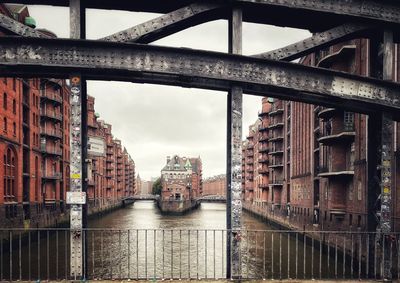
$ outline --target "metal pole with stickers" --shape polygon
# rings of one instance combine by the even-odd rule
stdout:
[[[71,186],[67,194],[67,202],[70,206],[70,275],[74,280],[87,278],[86,269],[86,251],[87,247],[86,242],[85,228],[87,227],[87,198],[86,194],[87,188],[87,172],[86,168],[87,146],[87,103],[86,82],[80,74],[74,74],[70,76],[70,99],[71,115],[70,119],[71,123],[70,154],[70,170]],[[70,0],[70,26],[71,38],[76,39],[85,39],[85,9],[80,0]]]

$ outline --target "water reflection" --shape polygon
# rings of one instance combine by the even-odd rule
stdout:
[[[138,278],[144,279],[161,278],[224,278],[226,266],[226,213],[224,204],[203,203],[199,209],[181,216],[162,215],[157,208],[155,203],[148,201],[140,201],[135,204],[100,217],[91,219],[89,223],[90,229],[87,233],[88,243],[87,250],[88,278],[115,279]],[[301,234],[286,232],[270,232],[274,229],[266,223],[244,212],[242,219],[243,229],[241,241],[241,273],[244,278],[323,278],[332,277],[343,271],[348,278],[350,274],[350,268],[344,269],[341,255],[331,249],[329,258],[325,247],[309,239],[305,240]],[[22,236],[21,243],[17,235],[13,235],[11,262],[8,250],[1,253],[0,278],[9,278],[12,271],[12,279],[48,279],[65,278],[69,273],[69,231],[60,231],[55,233],[40,231],[41,241],[37,242],[38,232],[32,232],[30,238]]]

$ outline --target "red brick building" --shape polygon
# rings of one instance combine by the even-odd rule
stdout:
[[[259,120],[251,127],[243,148],[243,171],[244,207],[286,226],[302,229],[333,230],[368,229],[368,215],[374,212],[369,201],[375,200],[381,191],[376,185],[376,176],[369,174],[368,160],[375,149],[371,148],[368,153],[368,142],[370,138],[369,116],[346,111],[301,103],[264,98]],[[371,46],[369,40],[363,39],[343,43],[306,57],[301,60],[302,64],[334,69],[364,76],[382,77],[382,53],[379,46]],[[394,122],[396,139],[395,140],[393,174],[393,221],[395,229],[399,229],[400,206],[398,204],[400,200],[400,190],[399,124]],[[254,168],[258,166],[254,156],[260,157],[265,151],[269,151],[268,164],[268,174],[263,170],[257,172]],[[261,137],[268,133],[266,142],[258,147],[256,152],[252,152],[255,143],[254,136]],[[395,66],[395,81],[399,80],[399,66]],[[269,183],[261,186],[262,191],[256,192],[261,187],[255,183],[258,178],[262,180],[261,184]],[[375,181],[375,192],[371,192],[371,184]],[[397,46],[395,56],[396,63],[399,50]]]
[[[202,195],[205,196],[212,196],[210,195],[217,196],[226,196],[226,175],[224,174],[223,174],[215,176],[204,179],[203,184],[203,191]]]
[[[166,164],[161,171],[161,182],[162,186],[161,199],[163,201],[168,201],[172,200],[179,201],[190,201],[202,195],[202,163],[200,158],[194,158],[180,157],[176,155],[171,158],[168,155]]]
[[[31,227],[55,225],[70,218],[65,204],[66,194],[70,185],[70,146],[70,96],[69,87],[65,80],[40,79],[0,78],[0,154],[3,164],[0,168],[0,221],[0,227]],[[134,180],[135,172],[134,163],[126,151],[119,150],[109,159],[120,160],[122,168],[119,174],[124,174],[118,179],[119,185],[119,192],[113,182],[118,182],[115,175],[112,180],[107,179],[107,169],[108,155],[106,150],[103,156],[89,156],[92,160],[91,174],[89,183],[88,194],[91,211],[106,209],[112,205],[118,204],[122,197],[134,194],[135,190]],[[122,146],[112,139],[111,126],[99,121],[94,114],[94,98],[88,97],[88,126],[89,136],[104,139],[106,148]],[[0,4],[0,12],[21,22],[34,27],[34,20],[29,17],[29,12],[26,5]],[[56,36],[48,31],[41,31],[49,35]]]
[[[135,169],[135,165],[133,160],[125,149],[121,146],[121,141],[113,138],[111,131],[111,125],[107,124],[102,120],[98,120],[99,116],[95,111],[94,105],[95,101],[94,97],[88,96],[88,128],[89,146],[91,140],[97,144],[101,144],[104,150],[101,154],[90,150],[88,155],[91,160],[88,188],[89,205],[94,210],[100,210],[111,206],[118,205],[123,198],[136,194]]]

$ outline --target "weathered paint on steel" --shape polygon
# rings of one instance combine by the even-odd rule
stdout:
[[[147,46],[135,44],[117,43],[90,41],[78,41],[54,39],[14,38],[0,38],[0,75],[14,75],[21,74],[62,76],[69,73],[71,69],[78,70],[91,79],[111,79],[188,86],[210,89],[229,90],[232,84],[242,87],[243,92],[268,95],[312,103],[324,101],[326,103],[337,101],[342,103],[352,101],[363,103],[366,109],[378,109],[383,107],[394,112],[400,109],[399,84],[317,68],[303,66],[285,62],[212,52],[169,47]]]
[[[82,116],[87,114],[82,114],[82,107],[84,87],[84,83],[80,74],[76,73],[70,76],[70,100],[71,114],[70,121],[71,125],[70,138],[70,158],[71,162],[70,166],[71,182],[71,186],[70,191],[75,192],[80,192],[84,191],[84,177],[83,167],[85,155],[82,150],[82,146],[84,138],[82,130]],[[71,230],[70,237],[70,276],[76,280],[81,279],[84,275],[84,238],[83,231],[84,213],[83,205],[79,204],[72,204],[70,214],[70,226]],[[81,0],[70,0],[70,36],[74,39],[79,39],[85,36],[85,21],[85,13],[82,6]]]
[[[41,32],[23,24],[5,15],[0,13],[0,29],[2,29],[6,31],[6,33],[10,33],[13,35],[17,35],[29,37],[45,38],[49,38],[49,36]]]
[[[392,192],[392,159],[394,146],[393,142],[394,138],[393,134],[394,130],[392,115],[382,112],[382,119],[381,142],[381,197],[380,220],[380,228],[384,238],[382,240],[384,241],[383,248],[383,278],[386,280],[392,280],[392,262],[390,256],[390,233],[393,231],[392,226],[392,213],[393,209]],[[383,80],[393,80],[394,53],[393,32],[388,30],[384,31]]]
[[[241,237],[242,197],[242,137],[243,91],[241,87],[234,85],[231,89],[228,98],[229,107],[228,120],[230,123],[228,133],[230,133],[228,145],[232,148],[228,152],[228,156],[230,167],[227,171],[227,180],[230,193],[230,203],[227,209],[229,209],[228,216],[230,220],[227,228],[232,230],[230,241],[230,261],[231,265],[227,273],[232,278],[240,278],[241,274],[241,263],[240,259],[241,241]],[[231,17],[229,20],[229,53],[236,54],[242,54],[242,11],[237,8],[233,8]]]
[[[82,192],[82,153],[81,148],[82,138],[81,134],[82,130],[81,121],[81,77],[78,75],[74,75],[70,77],[71,87],[71,95],[70,99],[71,109],[71,126],[70,137],[71,149],[70,156],[71,163],[70,165],[71,183],[70,192]],[[76,204],[71,205],[70,220],[71,235],[70,240],[71,247],[70,254],[71,261],[70,266],[71,268],[70,273],[73,278],[80,278],[82,274],[82,215],[82,205]]]
[[[297,59],[316,51],[322,48],[338,43],[342,41],[351,39],[361,35],[365,36],[367,31],[369,31],[372,27],[372,25],[364,24],[360,24],[345,24],[320,33],[316,33],[311,37],[295,43],[282,48],[259,54],[253,56],[261,59],[262,58],[280,60],[289,61]]]
[[[248,5],[256,9],[261,15],[272,8],[282,8],[283,16],[288,11],[295,11],[300,14],[307,13],[311,18],[315,13],[327,15],[331,18],[337,17],[341,19],[344,17],[350,17],[354,20],[373,20],[380,23],[387,23],[400,24],[400,4],[396,3],[397,1],[355,0],[260,0],[234,0],[226,1],[219,2],[231,4],[242,5],[243,11],[248,19],[250,17],[246,14]],[[180,7],[187,6],[192,1],[184,0],[159,0],[133,1],[119,0],[109,1],[87,0],[85,2],[87,8],[109,9],[127,10],[141,12],[167,13]],[[53,5],[65,6],[69,5],[67,0],[13,0],[13,2],[18,3]],[[258,17],[256,22],[264,21],[268,23],[272,19],[261,19]],[[280,25],[284,21],[289,21],[291,19],[279,18]]]
[[[218,8],[222,7],[222,5],[215,3],[194,3],[190,5],[174,11],[143,23],[108,36],[101,39],[106,41],[129,42],[148,43],[154,41],[171,34],[182,30],[190,26],[208,21],[207,13],[214,11]]]

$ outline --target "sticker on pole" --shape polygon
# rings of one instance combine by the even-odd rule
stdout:
[[[67,204],[82,204],[82,205],[86,203],[86,193],[84,192],[67,192],[67,201],[66,199]]]

